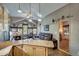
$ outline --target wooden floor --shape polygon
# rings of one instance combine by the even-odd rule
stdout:
[[[69,39],[64,39],[60,41],[60,48],[67,52],[69,52]]]
[[[58,50],[59,49],[49,49],[49,56],[71,56],[67,54]]]

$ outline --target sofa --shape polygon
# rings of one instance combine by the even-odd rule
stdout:
[[[44,40],[52,40],[53,35],[50,33],[40,33],[39,35],[39,39]]]
[[[54,49],[57,49],[57,44],[58,46],[57,41],[53,36],[53,34],[49,33],[41,33],[37,36],[35,37],[38,38],[42,40],[46,40],[51,41],[54,43]]]
[[[41,40],[45,40],[52,41],[54,44],[54,49],[58,48],[57,47],[57,41],[53,36],[53,34],[49,33],[43,33],[41,32],[37,35],[32,33],[25,35],[23,35],[24,39],[27,38],[34,38],[32,39],[39,38]]]

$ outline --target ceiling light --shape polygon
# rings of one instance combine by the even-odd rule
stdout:
[[[38,17],[42,17],[42,15],[38,13]]]
[[[38,21],[42,21],[42,19],[38,19]]]
[[[32,14],[29,13],[27,17],[28,18],[32,17]]]
[[[22,11],[20,10],[17,11],[20,13],[22,13]]]
[[[38,20],[40,23],[42,20],[43,19],[39,19],[43,16],[40,14],[40,2],[38,8],[39,6],[39,10],[38,17],[40,17]]]
[[[30,16],[25,17],[28,18],[30,18]]]
[[[39,15],[37,16],[41,18],[43,16],[39,13],[41,12],[40,8],[41,10],[40,6],[40,2],[38,6],[39,8],[38,12],[40,12],[36,15]]]
[[[17,12],[22,13],[20,2],[18,8]]]
[[[31,18],[32,17],[31,8],[31,3],[29,3],[29,12],[26,18]]]
[[[29,22],[32,22],[32,19],[29,19]]]

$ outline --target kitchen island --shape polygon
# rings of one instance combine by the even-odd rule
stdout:
[[[53,48],[54,46],[52,41],[46,41],[46,40],[33,40],[33,39],[17,40],[17,41],[12,41],[11,43],[12,43],[10,46],[12,45],[14,47],[12,47],[12,50],[10,52],[11,55],[13,55],[13,56],[19,56],[19,55],[21,56],[22,55],[22,56],[47,56],[49,51],[48,50],[49,48]],[[9,41],[10,42],[10,41]],[[23,52],[23,53],[22,53]]]

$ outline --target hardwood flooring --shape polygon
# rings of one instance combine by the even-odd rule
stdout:
[[[49,56],[71,56],[67,54],[58,50],[59,49],[49,49]]]
[[[69,39],[62,39],[60,42],[60,48],[67,52],[69,52]]]

